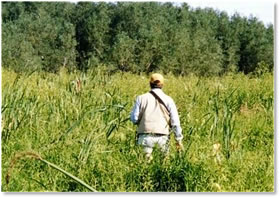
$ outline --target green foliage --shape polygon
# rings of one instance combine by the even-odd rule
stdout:
[[[95,2],[80,2],[76,4],[63,2],[4,2],[2,8],[2,16],[3,20],[2,27],[2,65],[7,68],[12,68],[18,71],[26,71],[43,70],[53,72],[58,72],[62,66],[72,70],[76,68],[86,71],[101,64],[106,66],[111,71],[149,72],[161,70],[166,73],[170,72],[181,75],[186,75],[191,73],[202,76],[211,76],[224,74],[230,72],[242,72],[246,74],[254,72],[261,62],[265,63],[271,72],[273,68],[273,25],[266,26],[256,18],[252,17],[248,18],[242,17],[237,13],[230,18],[227,13],[211,9],[192,9],[186,4],[175,5],[171,3],[149,2],[119,2],[115,3]]]
[[[118,34],[116,38],[116,40],[113,47],[112,48],[112,61],[117,64],[119,70],[124,71],[137,71],[137,65],[134,65],[134,58],[135,49],[137,44],[134,40],[130,38],[124,33],[122,34]]]
[[[198,77],[194,75],[176,77],[171,74],[165,75],[166,83],[163,90],[175,100],[178,109],[184,137],[183,141],[185,152],[177,153],[173,133],[170,140],[170,151],[168,158],[164,160],[157,147],[153,154],[154,159],[151,163],[147,163],[141,149],[135,145],[135,127],[128,119],[131,110],[136,96],[149,90],[148,76],[117,72],[113,75],[109,75],[105,66],[97,69],[90,69],[86,74],[76,70],[69,74],[63,68],[56,74],[36,71],[32,73],[19,74],[2,68],[2,105],[1,109],[2,117],[1,145],[2,153],[2,179],[1,190],[5,192],[40,192],[44,191],[59,192],[78,192],[89,191],[82,185],[81,181],[97,191],[106,192],[225,192],[274,192],[274,106],[273,75],[266,73],[259,77],[240,74],[233,74],[220,77]],[[30,158],[20,158],[13,166],[14,160],[18,153],[39,153],[45,163]],[[10,173],[9,185],[5,181],[5,176]],[[13,169],[9,171],[12,165]]]
[[[75,22],[74,24],[76,28],[77,51],[79,55],[78,60],[78,68],[86,70],[86,69],[97,66],[100,63],[104,63],[108,58],[108,52],[111,46],[110,39],[112,39],[112,35],[110,33],[111,30],[109,26],[111,22],[111,12],[110,5],[103,2],[99,3],[92,3],[86,2],[80,3],[80,2],[76,5]]]
[[[255,71],[256,67],[257,67],[258,63],[262,61],[269,65],[270,68],[273,68],[273,39],[271,38],[272,34],[271,26],[265,27],[262,22],[258,21],[256,17],[250,17],[249,19],[245,18],[242,18],[237,14],[233,16],[232,23],[236,30],[235,33],[237,36],[239,48],[238,50],[239,58],[238,66],[238,70],[243,72],[246,74]]]
[[[58,71],[60,67],[73,67],[76,63],[76,53],[75,48],[76,44],[75,35],[75,27],[67,18],[67,17],[73,8],[71,4],[65,3],[49,3],[51,4],[41,3],[19,2],[17,3],[12,3],[15,7],[19,7],[22,11],[18,13],[18,17],[10,17],[13,13],[15,8],[9,10],[9,6],[5,6],[10,4],[8,3],[3,4],[5,16],[4,21],[2,25],[3,45],[2,57],[4,67],[12,68],[18,71],[27,71],[42,70],[54,72]],[[34,8],[31,11],[29,5],[33,5]]]
[[[256,68],[254,72],[252,73],[255,75],[259,77],[260,77],[264,74],[270,72],[270,69],[268,64],[267,64],[263,61],[262,61],[258,63]]]

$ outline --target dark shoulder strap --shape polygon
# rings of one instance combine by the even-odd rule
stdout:
[[[154,92],[151,90],[150,92],[159,102],[160,103],[165,107],[169,114],[170,114],[170,113],[167,107],[160,97]]]

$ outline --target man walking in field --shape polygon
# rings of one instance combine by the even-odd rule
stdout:
[[[157,144],[165,155],[167,155],[169,148],[169,137],[170,133],[169,128],[173,129],[175,133],[176,146],[179,151],[184,149],[182,143],[183,136],[177,109],[175,104],[172,98],[164,93],[162,89],[164,82],[164,77],[160,74],[156,73],[151,75],[150,82],[151,91],[137,97],[130,118],[133,123],[138,125],[137,134],[137,143],[143,147],[144,152],[149,162],[152,158],[152,152],[155,145]]]

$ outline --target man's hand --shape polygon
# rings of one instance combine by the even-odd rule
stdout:
[[[181,141],[177,141],[179,142],[176,142],[176,148],[178,152],[184,151],[184,147]]]

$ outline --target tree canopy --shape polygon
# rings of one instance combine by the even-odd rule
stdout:
[[[225,12],[208,8],[204,9],[194,9],[185,3],[178,5],[170,3],[148,2],[120,2],[116,3],[94,2],[80,2],[76,4],[64,2],[2,2],[2,66],[18,71],[41,70],[56,72],[62,67],[73,69],[87,70],[104,64],[111,71],[150,72],[158,70],[184,75],[192,73],[205,76],[220,75],[229,72],[243,72],[247,74],[253,72],[259,67],[265,67],[268,71],[273,71],[273,24],[266,26],[255,17],[242,17],[237,13],[231,17]]]

